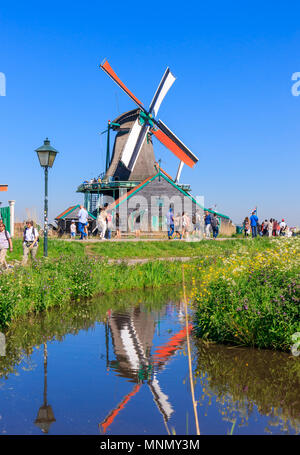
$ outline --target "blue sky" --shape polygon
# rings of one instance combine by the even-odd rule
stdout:
[[[184,166],[181,181],[191,184],[194,195],[205,195],[206,206],[217,204],[217,210],[230,216],[234,222],[240,222],[256,204],[260,218],[286,218],[290,225],[300,225],[299,201],[300,97],[292,96],[292,74],[300,70],[300,5],[295,2],[267,1],[164,2],[156,3],[135,1],[127,2],[59,2],[54,0],[50,2],[35,1],[6,3],[0,10],[0,72],[6,73],[6,97],[0,97],[0,146],[1,154],[0,183],[8,183],[9,189],[0,199],[5,206],[8,199],[16,199],[16,213],[20,220],[26,217],[25,208],[34,208],[41,214],[43,205],[43,174],[34,151],[47,136],[60,152],[53,167],[49,172],[49,219],[53,218],[68,206],[82,201],[82,196],[75,190],[82,181],[98,175],[103,169],[105,161],[105,138],[97,134],[105,128],[107,121],[136,106],[97,66],[106,57],[123,81],[145,105],[149,104],[167,64],[177,79],[164,100],[158,115],[200,159],[194,170]],[[175,176],[178,163],[177,158],[155,141],[155,152],[166,171]]]

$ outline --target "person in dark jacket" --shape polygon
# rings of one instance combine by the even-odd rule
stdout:
[[[216,239],[218,235],[219,231],[219,221],[215,212],[211,218],[211,223],[213,234],[213,238]]]

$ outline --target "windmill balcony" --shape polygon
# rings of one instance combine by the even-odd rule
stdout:
[[[119,188],[131,189],[140,184],[140,181],[106,181],[108,182],[84,183],[83,183],[78,187],[77,192],[96,192],[102,190],[108,190],[112,189]]]

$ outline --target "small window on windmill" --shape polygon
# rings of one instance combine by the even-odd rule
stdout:
[[[159,198],[158,196],[157,201],[157,206],[159,207],[163,207],[164,205],[164,199],[163,198]]]

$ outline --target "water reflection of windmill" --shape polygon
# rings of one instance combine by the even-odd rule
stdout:
[[[166,424],[174,411],[168,400],[168,396],[162,391],[157,377],[160,370],[163,368],[170,358],[185,341],[186,337],[186,331],[184,329],[174,336],[163,346],[156,349],[154,355],[151,355],[151,351],[156,322],[155,314],[144,311],[139,307],[133,309],[128,313],[113,313],[108,320],[116,360],[112,360],[107,359],[109,367],[113,369],[118,375],[127,379],[135,383],[134,387],[123,399],[109,414],[99,426],[101,431],[105,432],[112,423],[118,414],[145,383],[149,386],[154,401]]]

